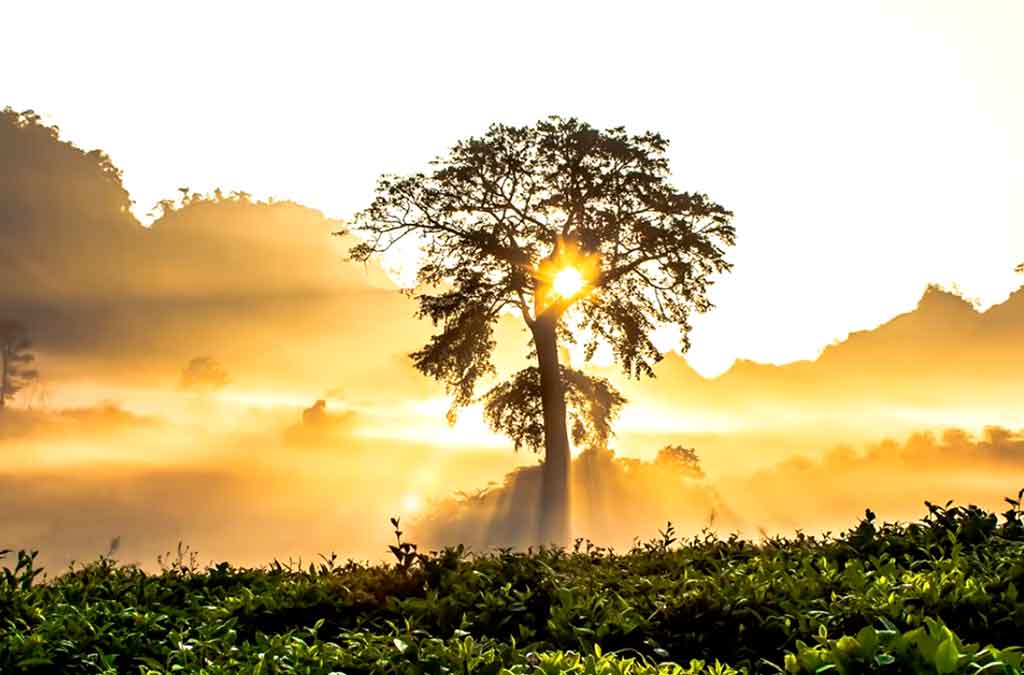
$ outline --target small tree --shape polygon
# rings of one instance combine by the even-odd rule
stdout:
[[[694,449],[678,445],[667,445],[658,451],[655,461],[655,465],[666,467],[686,477],[698,479],[704,478],[704,472],[700,465],[699,457]]]
[[[229,383],[230,379],[226,370],[214,358],[207,356],[192,358],[181,373],[180,386],[184,389],[206,391],[215,391],[221,389]]]
[[[31,382],[38,378],[38,372],[28,366],[35,360],[35,356],[31,353],[32,343],[27,337],[23,325],[19,322],[11,320],[0,320],[0,409],[5,408],[9,400],[13,398],[20,390]]]
[[[706,292],[714,273],[729,269],[722,249],[735,241],[730,212],[701,194],[679,192],[670,183],[666,140],[654,132],[631,136],[622,128],[599,130],[577,120],[553,117],[526,128],[493,124],[484,136],[459,142],[426,173],[381,177],[373,203],[354,217],[353,229],[365,238],[350,253],[359,262],[385,252],[407,238],[418,243],[421,256],[414,295],[421,315],[442,328],[423,348],[411,355],[416,369],[444,382],[453,398],[453,410],[474,401],[477,380],[493,373],[494,325],[503,311],[519,315],[531,333],[536,364],[484,396],[489,422],[521,444],[544,449],[540,541],[566,543],[568,532],[568,474],[570,458],[566,400],[583,404],[592,394],[605,402],[576,416],[574,436],[585,437],[588,424],[599,435],[607,430],[590,413],[614,415],[623,400],[607,383],[587,378],[559,364],[559,340],[573,342],[582,336],[588,360],[601,342],[607,343],[628,376],[650,375],[661,354],[650,338],[659,323],[679,324],[685,350],[691,312],[709,309]]]

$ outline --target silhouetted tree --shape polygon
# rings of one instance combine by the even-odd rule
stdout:
[[[16,112],[8,107],[0,111],[0,308],[19,308],[16,315],[28,320],[28,312],[60,298],[79,298],[84,295],[111,292],[134,286],[135,276],[123,253],[145,233],[130,211],[132,202],[121,182],[121,172],[102,151],[86,151],[60,139],[59,128],[48,125],[33,111]],[[58,338],[67,332],[54,330],[46,332]],[[40,319],[32,315],[33,326]]]
[[[483,397],[485,418],[492,429],[506,433],[513,439],[517,450],[524,446],[538,451],[544,447],[545,433],[541,371],[534,366],[518,372],[507,381],[491,389]],[[569,413],[570,428],[574,444],[601,448],[605,447],[611,432],[611,426],[626,400],[606,379],[589,376],[577,370],[560,365],[562,389]]]
[[[679,192],[670,183],[666,140],[657,133],[630,135],[622,128],[600,130],[578,120],[553,117],[529,127],[492,125],[482,137],[458,142],[448,154],[433,161],[431,172],[407,176],[385,175],[380,179],[373,204],[355,216],[352,228],[366,239],[352,249],[352,258],[363,262],[407,238],[419,244],[421,255],[417,278],[419,313],[442,328],[425,347],[411,355],[418,370],[445,383],[457,407],[473,402],[477,380],[493,373],[494,325],[503,311],[518,313],[530,330],[537,364],[486,396],[491,419],[530,444],[544,440],[541,541],[565,543],[568,529],[567,484],[570,459],[565,396],[572,388],[559,361],[558,341],[585,336],[585,354],[590,358],[601,340],[608,343],[628,376],[653,375],[653,366],[662,356],[650,338],[658,323],[678,323],[686,349],[690,314],[710,308],[706,293],[713,273],[729,269],[722,249],[735,241],[730,212],[701,194]],[[519,404],[534,411],[538,395],[544,428],[538,430],[533,413],[513,413],[512,391],[522,394]],[[580,283],[560,285],[555,279],[568,267]]]
[[[214,391],[228,385],[229,377],[222,365],[210,356],[192,358],[182,372],[180,382],[183,389]]]
[[[667,445],[658,451],[655,461],[655,465],[669,467],[674,471],[690,478],[704,478],[704,473],[700,465],[699,457],[694,449],[676,445]]]
[[[0,320],[0,409],[5,408],[8,400],[12,398],[25,386],[38,377],[38,372],[28,366],[35,360],[35,356],[31,353],[32,343],[26,335],[24,326],[19,322],[11,320]]]
[[[326,409],[326,400],[320,399],[315,402],[311,407],[303,410],[302,417],[302,425],[312,427],[321,426],[330,419]]]

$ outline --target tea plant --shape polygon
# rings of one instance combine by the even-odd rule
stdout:
[[[927,514],[915,524],[880,523],[870,510],[856,526],[838,536],[773,538],[757,543],[707,532],[683,541],[670,525],[658,537],[620,554],[580,541],[573,548],[472,554],[460,547],[425,554],[403,540],[395,518],[394,564],[363,565],[330,557],[304,567],[277,561],[256,570],[221,563],[200,569],[183,549],[155,575],[104,557],[49,580],[43,577],[34,552],[1,552],[0,597],[0,673],[426,673],[818,673],[1021,673],[1024,636],[1024,532],[1020,492],[1001,516],[973,506],[929,505]]]

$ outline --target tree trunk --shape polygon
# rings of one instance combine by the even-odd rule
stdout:
[[[542,481],[539,520],[539,543],[563,546],[568,543],[569,529],[569,482],[570,456],[563,386],[561,380],[555,326],[557,321],[543,316],[532,326],[537,353],[540,373],[545,439],[545,456],[542,468]]]

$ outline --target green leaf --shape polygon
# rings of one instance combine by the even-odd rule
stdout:
[[[859,649],[860,645],[856,638],[848,636],[843,636],[838,639],[836,643],[836,647],[838,651],[848,656],[856,653]]]
[[[863,655],[868,656],[874,654],[878,645],[878,635],[876,630],[871,626],[866,626],[857,633],[856,638],[861,647]]]
[[[43,657],[32,657],[24,659],[17,662],[17,667],[23,667],[41,665],[52,665],[53,663],[50,659]]]
[[[937,648],[935,653],[934,662],[938,673],[942,674],[955,673],[959,659],[959,654],[954,643],[953,638],[946,638]]]
[[[146,656],[136,657],[135,660],[140,662],[144,664],[150,668],[158,671],[162,671],[165,667],[165,666],[155,659],[151,657]]]

